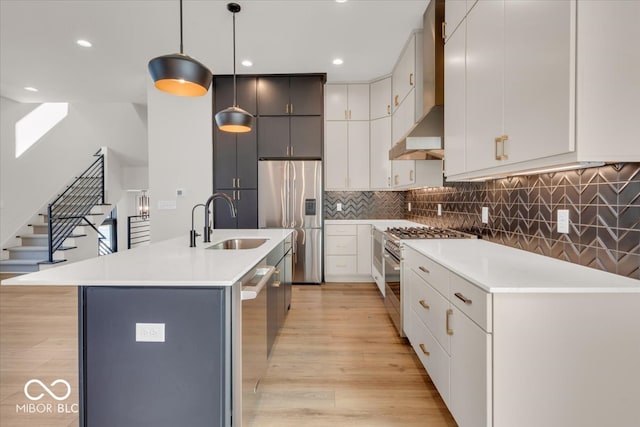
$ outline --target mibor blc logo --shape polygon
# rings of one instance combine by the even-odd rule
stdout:
[[[35,414],[69,414],[78,412],[78,404],[42,402],[40,400],[51,398],[59,402],[66,400],[71,395],[71,386],[68,381],[61,379],[56,379],[47,386],[45,383],[38,379],[31,379],[24,384],[24,396],[33,403],[16,404],[16,413]]]

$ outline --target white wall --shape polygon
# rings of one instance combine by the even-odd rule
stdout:
[[[15,158],[15,123],[39,105],[18,103],[0,96],[0,240],[3,248],[12,243],[16,234],[78,173],[82,172],[92,161],[92,155],[102,146],[109,148],[121,164],[145,165],[147,160],[146,110],[141,106],[128,103],[70,104],[68,116],[64,119],[18,159]],[[122,182],[117,171],[112,171],[112,182]],[[115,203],[119,200],[113,199],[106,202]]]
[[[180,97],[167,94],[156,89],[149,79],[147,91],[148,109],[149,186],[151,226],[151,240],[157,241],[182,235],[188,246],[191,220],[191,208],[198,203],[204,203],[212,192],[212,141],[213,121],[211,92],[201,97]],[[166,202],[175,202],[176,209],[160,209],[158,205]],[[176,196],[176,189],[183,189],[183,196]],[[197,222],[197,229],[202,230],[202,219]]]

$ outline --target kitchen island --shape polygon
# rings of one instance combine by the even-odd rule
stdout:
[[[166,426],[219,426],[242,425],[242,315],[243,283],[254,274],[274,274],[276,270],[266,263],[277,253],[282,257],[290,248],[290,230],[265,230],[214,230],[210,243],[197,242],[197,247],[191,249],[187,238],[177,238],[122,252],[5,280],[2,285],[73,285],[79,287],[78,325],[79,330],[80,426],[136,426],[143,425]],[[231,250],[211,249],[218,242],[235,238],[265,240],[264,244],[252,249]],[[246,298],[255,297],[256,289],[247,289]]]

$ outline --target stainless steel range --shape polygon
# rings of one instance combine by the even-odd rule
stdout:
[[[451,229],[423,226],[420,227],[403,227],[387,228],[385,233],[384,258],[385,294],[385,304],[388,314],[401,335],[404,336],[402,321],[402,295],[401,272],[401,241],[407,239],[442,239],[477,238],[477,236]]]

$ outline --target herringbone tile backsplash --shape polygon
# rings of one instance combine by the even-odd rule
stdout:
[[[418,189],[405,192],[325,192],[325,219],[398,219],[403,218],[430,225],[454,228],[475,233],[490,241],[557,258],[633,278],[640,279],[640,163],[625,163],[572,171],[506,178],[478,183],[448,183],[443,187]],[[569,209],[570,229],[568,234],[556,233],[557,209]],[[489,224],[481,224],[481,209],[484,205],[489,208]],[[343,203],[343,212],[336,212],[336,202]],[[442,204],[442,216],[437,215],[437,204]],[[407,211],[407,202],[412,204],[411,212]]]
[[[412,202],[412,211],[406,213],[406,218],[422,223],[461,229],[479,234],[487,240],[634,278],[640,279],[640,163],[606,165],[598,168],[536,175],[512,177],[479,183],[450,183],[443,187],[407,191],[406,202]],[[570,229],[568,234],[556,233],[557,209],[569,209]],[[481,209],[484,205],[489,208],[489,224],[481,224]],[[443,216],[437,216],[437,204],[442,204]]]

